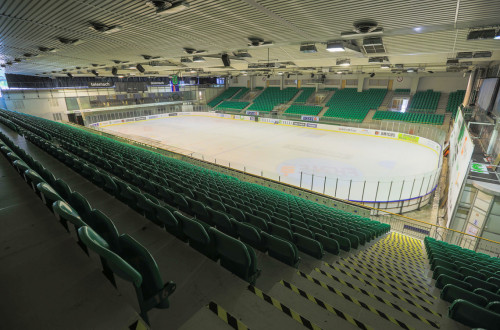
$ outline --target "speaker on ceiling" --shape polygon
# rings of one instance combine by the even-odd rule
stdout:
[[[229,54],[222,54],[221,58],[223,63],[225,67],[229,67],[230,65],[230,61],[228,55]]]
[[[137,64],[136,67],[136,68],[140,73],[144,73],[145,71],[145,70],[141,64]]]
[[[100,74],[95,70],[91,70],[91,73],[95,75],[96,77]]]
[[[112,70],[112,74],[116,76],[118,72],[118,71],[116,67],[113,67]]]
[[[374,77],[375,75],[376,74],[372,72],[371,74],[370,72],[370,77]]]

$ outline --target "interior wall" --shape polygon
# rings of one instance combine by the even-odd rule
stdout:
[[[451,76],[431,77],[433,76],[421,77],[419,80],[417,91],[425,91],[429,89],[433,89],[434,91],[438,91],[444,93],[449,93],[458,90],[466,90],[468,81],[468,74],[464,78],[463,74],[458,74]]]

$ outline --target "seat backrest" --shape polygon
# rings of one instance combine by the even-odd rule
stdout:
[[[246,243],[255,248],[264,252],[266,251],[266,245],[263,243],[260,232],[260,229],[248,223],[239,222],[235,220],[231,219],[231,221],[236,228],[239,236],[242,241]]]
[[[82,217],[86,214],[90,213],[92,209],[90,205],[86,199],[80,193],[76,192],[72,192],[69,199],[69,203]]]
[[[467,290],[472,291],[472,287],[471,284],[465,282],[459,279],[454,278],[446,274],[442,274],[438,276],[436,280],[435,285],[438,289],[442,289],[446,284],[452,284],[459,287],[463,288]]]
[[[119,243],[121,248],[120,257],[131,265],[135,269],[139,272],[143,279],[141,287],[145,299],[148,299],[156,294],[160,290],[162,289],[164,284],[160,275],[157,263],[147,249],[130,236],[125,234],[119,237]]]
[[[53,210],[56,215],[60,220],[65,222],[69,221],[71,223],[77,228],[87,225],[82,219],[78,213],[67,203],[60,200],[53,203]]]
[[[472,328],[498,329],[498,324],[500,324],[500,315],[492,311],[462,299],[458,299],[453,302],[449,308],[449,312],[448,314],[450,318]]]
[[[464,280],[465,276],[464,275],[453,270],[451,270],[443,266],[437,266],[434,270],[432,278],[435,279],[437,279],[437,277],[443,274],[445,274],[449,276],[460,280]]]
[[[187,217],[183,215],[176,211],[176,216],[182,223],[182,229],[183,231],[189,239],[191,242],[191,240],[201,244],[208,245],[210,242],[210,238],[204,226],[197,221],[193,219]]]
[[[465,276],[472,276],[478,279],[483,280],[487,280],[486,275],[483,274],[479,272],[474,269],[467,267],[460,267],[458,271]]]
[[[494,275],[496,276],[488,277],[486,281],[495,285],[500,288],[500,275]]]
[[[443,266],[451,270],[455,270],[454,271],[458,270],[458,268],[454,263],[450,262],[447,261],[440,258],[434,258],[431,264],[431,270],[433,270],[438,266]]]
[[[117,275],[126,280],[132,282],[135,287],[140,287],[143,281],[142,275],[138,271],[119,255],[110,250],[107,242],[88,226],[83,226],[78,229],[78,234],[81,240],[88,248],[107,260],[108,265]]]
[[[298,233],[293,234],[294,238],[294,242],[297,246],[299,250],[312,256],[318,259],[322,258],[324,254],[323,247],[321,243],[309,237],[302,235]]]
[[[482,288],[481,288],[474,289],[473,293],[480,295],[484,297],[489,301],[491,302],[494,301],[500,301],[500,294],[495,293],[484,289]]]
[[[451,303],[457,299],[463,299],[481,306],[486,306],[488,302],[486,298],[482,296],[459,287],[452,284],[448,284],[444,286],[441,292],[441,299]]]
[[[472,276],[468,276],[466,277],[465,277],[464,281],[471,284],[473,288],[482,288],[489,291],[494,292],[495,292],[499,289],[495,284],[476,278]]]
[[[249,213],[247,213],[245,214],[247,222],[259,228],[264,231],[268,232],[268,225],[267,221],[260,217]]]
[[[293,234],[290,229],[281,226],[277,224],[272,223],[268,223],[269,228],[269,232],[274,236],[276,236],[288,241],[293,242]]]
[[[340,252],[340,248],[339,243],[335,240],[324,235],[319,234],[315,234],[315,239],[321,243],[326,251],[335,255],[338,255]]]
[[[500,301],[492,301],[494,302],[490,302],[486,307],[486,309],[487,309],[494,312],[498,314],[500,314]]]
[[[293,242],[279,238],[279,237],[263,232],[262,231],[261,235],[266,245],[268,250],[268,254],[272,257],[277,259],[293,267],[297,267],[300,260],[297,248]]]
[[[65,199],[69,199],[69,198],[71,194],[71,190],[67,184],[61,179],[58,179],[54,182],[53,187],[59,194],[59,195]]]
[[[112,251],[117,252],[119,251],[119,245],[118,240],[119,234],[117,229],[113,222],[103,213],[99,210],[94,209],[86,216],[84,218],[85,223],[89,226],[100,236],[108,243]]]
[[[207,211],[209,212],[211,219],[215,224],[217,228],[218,229],[229,235],[234,236],[236,235],[236,230],[230,220],[230,219],[227,214],[216,210],[214,210],[209,207],[207,207]]]

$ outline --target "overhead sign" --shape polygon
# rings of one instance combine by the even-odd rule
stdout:
[[[178,77],[177,75],[173,75],[172,78],[172,84],[174,85],[178,85]]]
[[[88,82],[88,87],[95,88],[102,87],[100,88],[105,88],[114,87],[114,86],[112,82]]]
[[[484,164],[476,163],[472,163],[471,168],[471,172],[479,173],[484,174],[488,174],[488,170],[486,165]]]

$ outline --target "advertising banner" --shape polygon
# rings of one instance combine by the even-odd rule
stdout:
[[[410,135],[402,133],[399,133],[398,135],[398,139],[407,141],[417,143],[419,142],[419,138],[418,136]]]
[[[259,111],[251,111],[247,110],[246,113],[248,115],[255,116],[259,116]]]
[[[301,118],[302,120],[309,121],[314,121],[319,122],[319,117],[317,116],[310,116],[302,115]]]

